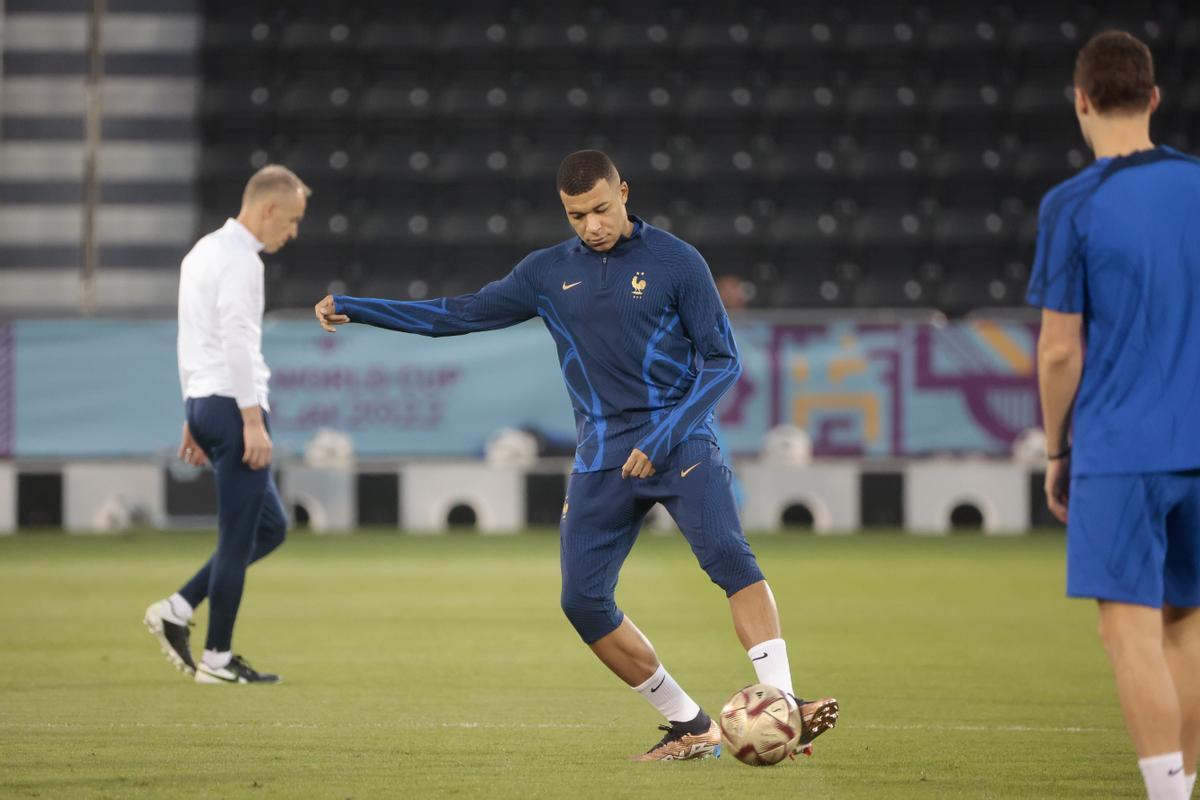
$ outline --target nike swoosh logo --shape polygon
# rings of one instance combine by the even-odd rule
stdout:
[[[703,462],[697,462],[697,463],[680,472],[680,477],[685,477]]]
[[[651,693],[653,693],[657,691],[657,689],[661,687],[665,681],[665,675],[660,681],[660,683],[651,689]]]
[[[568,284],[565,280],[562,285],[562,290],[565,291],[580,285],[583,281],[579,281],[572,283]]]
[[[765,653],[764,653],[760,655],[752,658],[751,660],[754,661],[762,660],[768,657],[769,654]]]
[[[231,677],[226,677],[218,672],[206,667],[202,667],[205,674],[211,677],[216,678],[222,681],[230,683],[237,683],[239,678],[235,675]]]
[[[1174,776],[1182,772],[1183,768],[1182,767],[1171,770],[1168,770],[1168,776]]]

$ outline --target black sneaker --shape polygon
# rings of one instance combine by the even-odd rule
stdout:
[[[820,735],[836,726],[839,717],[840,707],[838,701],[833,698],[826,698],[815,701],[807,701],[793,696],[792,697],[798,708],[797,713],[801,721],[801,735],[798,747],[795,752],[812,756],[812,742]]]
[[[283,680],[280,675],[265,673],[260,673],[253,669],[244,658],[239,655],[233,655],[230,661],[224,668],[213,668],[201,661],[195,671],[195,682],[203,684],[243,684],[256,683],[277,684]]]
[[[697,717],[689,722],[673,722],[669,725],[660,725],[659,729],[666,732],[661,741],[645,753],[633,757],[633,761],[653,761],[686,760],[711,756],[719,757],[721,748],[721,735],[719,726],[701,710]]]
[[[163,599],[152,604],[145,612],[144,623],[149,631],[158,639],[161,649],[168,661],[181,671],[190,676],[196,672],[196,666],[190,651],[190,622],[177,618],[168,599]]]

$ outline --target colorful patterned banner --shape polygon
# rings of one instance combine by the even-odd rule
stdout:
[[[882,324],[849,320],[820,324],[784,324],[745,320],[734,323],[745,372],[718,410],[725,442],[734,453],[757,452],[768,429],[785,422],[808,429],[818,456],[898,457],[951,452],[1005,455],[1019,432],[1039,424],[1034,363],[1037,324],[983,321],[943,324],[912,322]],[[263,349],[272,371],[272,420],[277,448],[296,454],[320,427],[349,432],[359,453],[366,456],[478,455],[489,435],[502,427],[528,427],[561,444],[573,441],[574,425],[551,339],[537,321],[503,331],[434,340],[351,326],[332,336],[303,321],[277,321],[266,324]],[[175,367],[175,325],[172,321],[30,320],[0,326],[0,454],[33,457],[146,455],[171,451],[183,417]]]
[[[14,443],[15,414],[14,397],[15,367],[15,338],[13,330],[13,323],[0,323],[0,457],[7,457],[13,455]]]
[[[930,323],[874,323],[845,321],[826,324],[802,325],[747,323],[736,327],[746,369],[741,381],[721,407],[720,420],[734,452],[756,451],[766,430],[789,422],[810,431],[816,455],[900,457],[943,452],[1006,453],[1019,432],[1040,424],[1034,364],[1037,325],[983,321],[937,325]]]

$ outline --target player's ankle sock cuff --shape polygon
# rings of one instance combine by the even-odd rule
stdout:
[[[685,722],[676,722],[672,724],[679,727],[687,733],[692,734],[697,734],[706,732],[711,725],[711,720],[705,711],[701,708],[692,720]]]
[[[1144,779],[1148,800],[1177,800],[1181,797],[1186,797],[1182,752],[1176,751],[1138,759],[1138,764]]]
[[[691,721],[700,711],[699,707],[675,681],[660,663],[653,674],[644,682],[633,688],[663,715],[672,724]]]
[[[171,607],[173,613],[180,619],[187,623],[192,618],[194,611],[192,606],[180,593],[176,592],[168,598],[168,602]]]
[[[758,682],[776,687],[789,695],[794,694],[786,643],[782,638],[775,638],[760,643],[746,651],[757,674]]]
[[[205,649],[202,659],[204,664],[211,669],[221,669],[225,667],[230,663],[232,656],[231,651],[218,651]]]

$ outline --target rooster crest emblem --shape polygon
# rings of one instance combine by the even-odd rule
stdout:
[[[641,298],[648,282],[644,278],[644,272],[637,272],[631,280],[632,290],[632,295],[636,298]]]

